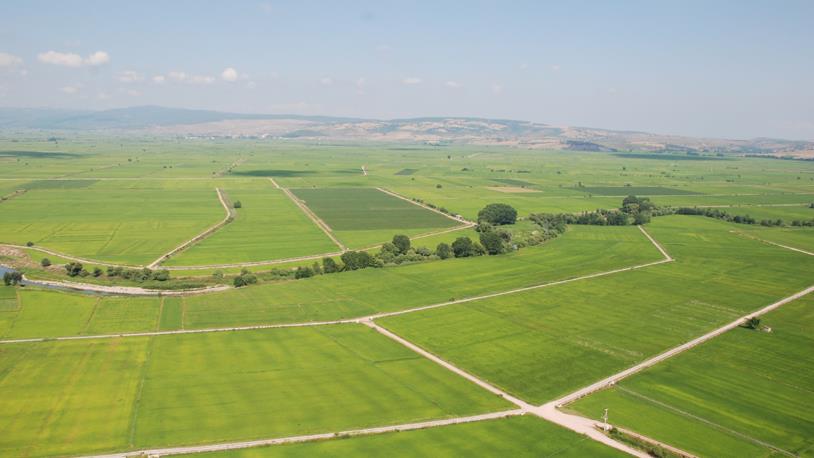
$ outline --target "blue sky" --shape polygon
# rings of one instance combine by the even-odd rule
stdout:
[[[445,115],[514,118],[559,125],[586,126],[702,136],[750,138],[764,136],[814,140],[814,1],[725,2],[665,1],[482,2],[300,1],[167,2],[5,1],[0,6],[0,106],[100,109],[149,104],[243,112],[315,114],[384,118]]]

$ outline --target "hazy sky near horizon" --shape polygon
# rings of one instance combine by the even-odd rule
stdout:
[[[3,1],[0,7],[0,106],[102,109],[141,105],[157,105],[241,112],[310,114],[384,118],[430,116],[471,116],[520,119],[559,125],[585,126],[701,136],[744,138],[763,136],[814,140],[814,1],[434,1],[430,2],[358,1],[252,1],[210,2],[180,1]]]

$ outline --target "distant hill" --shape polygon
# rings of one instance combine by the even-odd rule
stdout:
[[[278,114],[246,114],[149,106],[134,107],[99,111],[64,110],[21,108],[0,108],[0,131],[36,130],[52,132],[61,131],[117,131],[179,136],[277,138],[307,140],[367,141],[421,143],[436,145],[459,144],[498,145],[532,149],[556,149],[590,151],[646,151],[685,154],[751,154],[787,157],[814,157],[814,142],[760,138],[745,140],[701,138],[579,127],[557,126],[514,120],[461,117],[429,117],[386,120]]]

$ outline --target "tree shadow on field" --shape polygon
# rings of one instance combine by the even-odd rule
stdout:
[[[75,153],[57,152],[24,151],[0,151],[0,157],[37,158],[71,159],[80,155]]]
[[[297,177],[313,175],[316,172],[304,170],[251,170],[241,171],[233,170],[230,174],[235,175],[258,177]]]

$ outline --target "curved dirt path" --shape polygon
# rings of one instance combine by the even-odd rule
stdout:
[[[330,325],[335,324],[366,323],[379,318],[395,316],[458,304],[487,299],[570,283],[644,268],[674,261],[643,229],[639,228],[665,257],[661,260],[595,273],[523,287],[448,301],[391,312],[382,312],[360,317],[332,320],[289,323],[265,324],[194,329],[187,329],[168,331],[157,331],[137,333],[128,333],[97,335],[50,337],[7,340],[0,340],[0,344],[8,344],[32,342],[51,340],[73,340],[101,338],[136,337],[214,332],[237,331]]]
[[[178,296],[204,294],[230,289],[231,287],[225,285],[208,287],[174,290],[149,289],[145,288],[128,286],[113,286],[71,282],[59,281],[29,279],[23,276],[24,286],[37,286],[52,287],[80,291],[104,293],[116,295],[149,296]]]
[[[210,236],[216,231],[234,220],[236,213],[235,209],[227,203],[227,197],[222,189],[216,187],[216,191],[219,201],[226,212],[224,219],[192,238],[184,242],[175,248],[161,256],[146,267],[153,269],[157,268],[160,264],[168,259],[172,256],[184,250]]]

